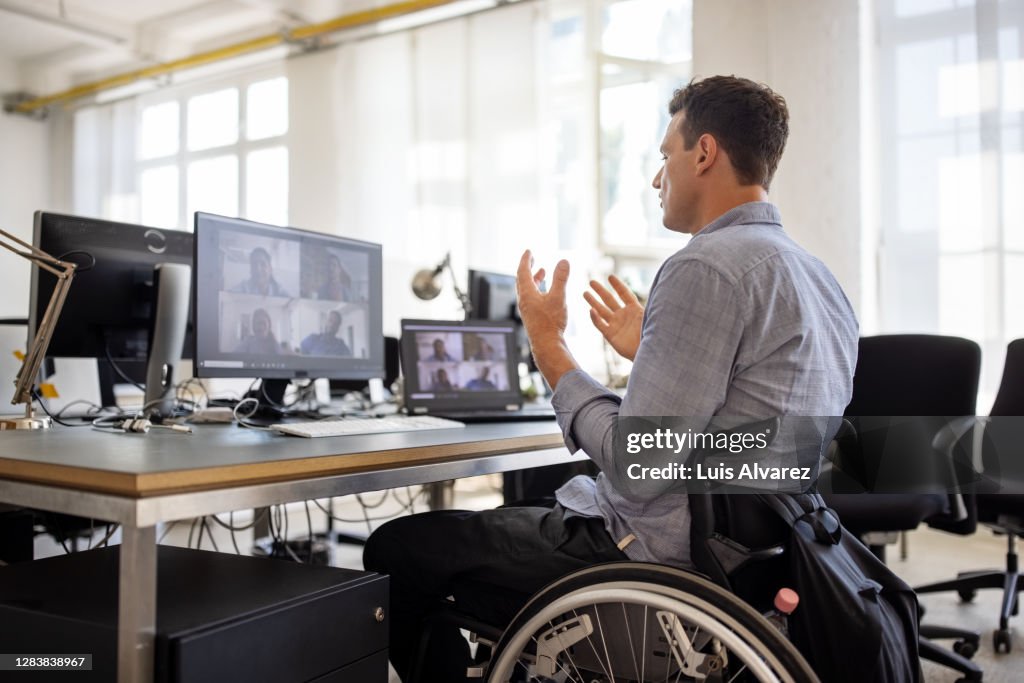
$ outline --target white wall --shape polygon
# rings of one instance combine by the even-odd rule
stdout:
[[[36,209],[48,207],[50,199],[50,142],[49,123],[0,112],[0,227],[22,239],[31,242],[33,213]],[[25,317],[28,311],[29,281],[29,264],[6,251],[1,251],[0,257],[0,317]],[[0,59],[0,93],[8,93],[20,89],[14,64]]]
[[[861,308],[861,238],[859,44],[860,28],[859,0],[831,0],[823,3],[804,0],[694,0],[694,76],[733,74],[764,82],[786,98],[791,116],[789,141],[771,191],[772,200],[779,205],[787,233],[829,266],[859,312]]]

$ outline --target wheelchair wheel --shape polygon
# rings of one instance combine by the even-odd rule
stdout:
[[[730,683],[742,681],[767,681],[781,683],[819,683],[815,673],[790,642],[769,622],[739,598],[696,574],[659,565],[626,562],[600,565],[575,572],[551,584],[534,596],[512,621],[495,648],[488,679],[492,683],[641,683],[691,681]]]

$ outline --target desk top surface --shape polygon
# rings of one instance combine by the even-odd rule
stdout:
[[[0,431],[0,477],[135,497],[342,474],[525,451],[562,447],[562,436],[554,421],[468,425],[464,428],[306,439],[224,425],[199,425],[191,435],[161,430],[143,434],[106,433],[87,428],[55,427],[46,431]]]

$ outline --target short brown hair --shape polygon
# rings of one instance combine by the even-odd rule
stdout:
[[[734,76],[714,76],[700,80],[694,79],[685,87],[675,91],[669,105],[669,113],[673,116],[681,110],[685,110],[685,120],[681,129],[686,149],[691,149],[701,135],[707,133],[712,135],[728,154],[740,183],[744,185],[758,184],[768,189],[782,155],[788,135],[788,109],[784,98],[771,90],[768,86]]]

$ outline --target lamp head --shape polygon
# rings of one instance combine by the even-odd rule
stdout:
[[[450,253],[445,256],[442,262],[432,269],[424,269],[417,271],[412,281],[412,291],[420,300],[433,300],[440,294],[442,287],[441,280],[441,276],[446,268],[450,267]]]
[[[424,269],[417,271],[412,281],[412,290],[416,297],[422,300],[433,300],[440,294],[442,287],[440,280],[440,275],[443,271],[443,267],[439,267],[435,269]]]

